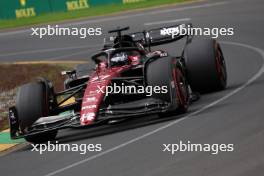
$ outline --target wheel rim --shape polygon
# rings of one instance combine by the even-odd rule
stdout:
[[[216,67],[217,73],[222,83],[225,83],[226,81],[227,75],[226,70],[226,66],[224,58],[221,50],[217,44],[216,46]]]
[[[176,89],[177,98],[178,98],[177,100],[180,105],[180,106],[185,107],[187,107],[188,101],[187,88],[185,82],[185,80],[181,72],[178,68],[174,68],[173,73],[174,82]]]

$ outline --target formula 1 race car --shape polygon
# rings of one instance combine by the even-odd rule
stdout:
[[[220,46],[215,40],[211,39],[193,40],[193,36],[183,35],[170,35],[170,31],[177,31],[179,27],[187,24],[181,24],[164,28],[159,28],[146,31],[129,34],[123,34],[129,27],[119,28],[109,31],[115,35],[106,39],[102,50],[90,58],[95,63],[96,67],[90,70],[92,63],[83,64],[78,66],[74,70],[62,72],[68,76],[64,84],[65,90],[55,93],[51,82],[43,78],[36,81],[23,85],[19,88],[15,106],[9,108],[10,131],[12,140],[23,137],[28,141],[34,143],[39,143],[55,139],[58,129],[77,127],[91,127],[95,125],[105,124],[134,117],[138,117],[148,114],[157,114],[161,116],[186,112],[191,101],[198,99],[195,92],[204,93],[222,90],[226,88],[227,76],[224,58]],[[172,56],[163,50],[159,50],[151,51],[152,47],[177,41],[186,38],[183,51],[177,56]]]

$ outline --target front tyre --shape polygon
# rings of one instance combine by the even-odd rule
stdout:
[[[49,115],[49,88],[48,90],[43,82],[33,82],[24,85],[19,88],[15,106],[16,106],[18,117],[20,128],[26,135],[27,133],[27,129],[36,121],[41,117],[44,117]],[[31,135],[25,136],[25,139],[29,142],[36,143],[40,143],[51,140],[54,140],[57,134],[57,131],[48,131],[50,132],[45,132],[33,135]]]

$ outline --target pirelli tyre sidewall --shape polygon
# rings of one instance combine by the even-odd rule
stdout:
[[[226,69],[225,60],[221,48],[219,44],[216,40],[212,39],[199,39],[197,40],[193,40],[187,47],[185,51],[185,63],[187,71],[187,75],[188,81],[192,89],[192,90],[204,93],[222,90],[226,88],[227,82],[227,73]]]
[[[16,102],[15,106],[17,110],[18,119],[20,128],[24,133],[24,135],[27,135],[27,129],[36,121],[41,117],[44,117],[49,115],[49,103],[48,99],[49,95],[48,89],[46,89],[45,84],[42,82],[33,82],[21,86],[18,91]],[[29,142],[36,143],[41,143],[50,140],[54,140],[57,134],[57,131],[52,131],[50,132],[40,133],[36,135],[29,135],[24,138]]]

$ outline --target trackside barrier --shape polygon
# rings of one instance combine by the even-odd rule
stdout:
[[[50,8],[49,1],[43,0],[0,0],[0,9],[1,19],[19,18],[23,18],[35,16],[39,14],[46,13],[50,12]]]
[[[118,4],[136,3],[142,1],[150,1],[148,0],[0,0],[0,19],[18,19],[31,17],[46,13],[55,12],[61,12],[72,11],[91,8],[94,7],[103,5]]]

